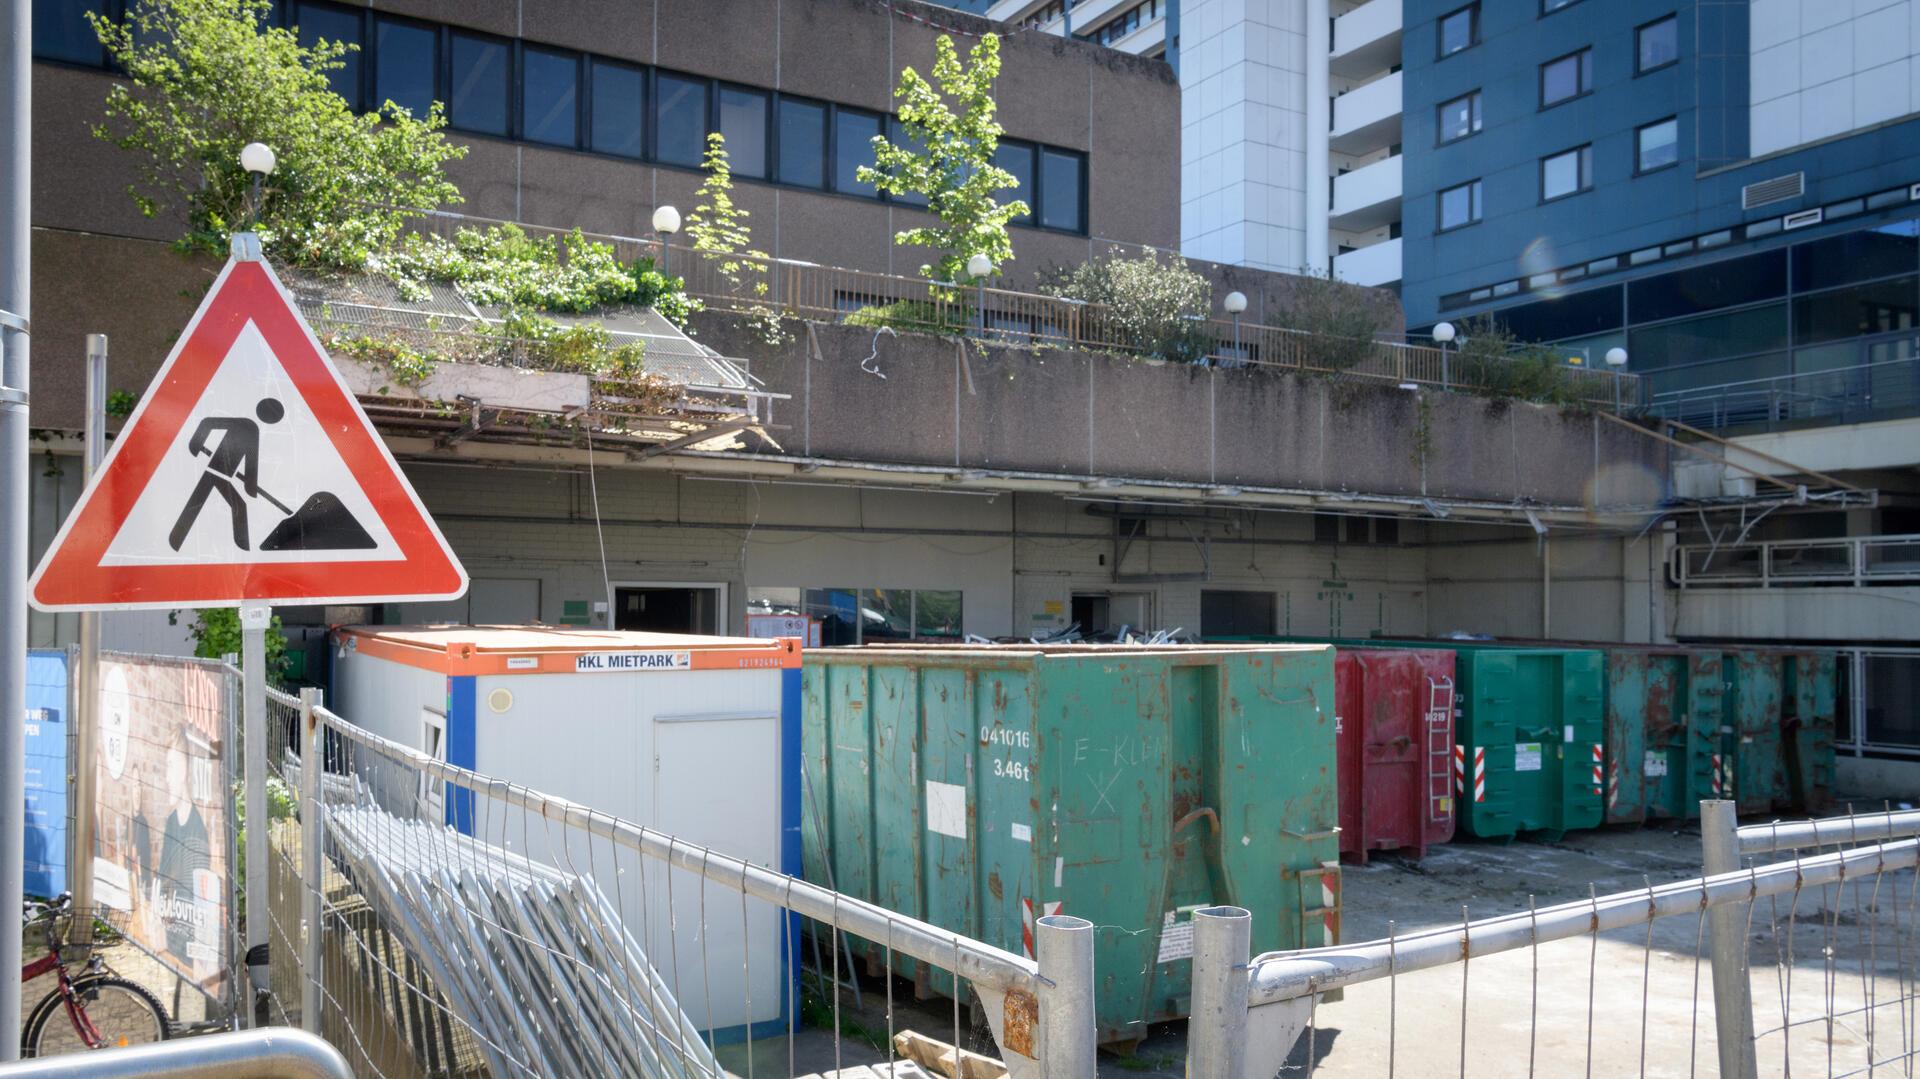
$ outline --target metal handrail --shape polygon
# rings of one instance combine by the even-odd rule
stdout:
[[[7,1079],[354,1079],[352,1070],[340,1052],[317,1035],[285,1027],[272,1027],[165,1041],[124,1049],[49,1057],[0,1066],[0,1077]]]
[[[1853,422],[1876,415],[1893,414],[1920,409],[1920,355],[1654,393],[1649,406],[1653,414],[1669,418],[1683,418],[1705,427],[1728,427],[1816,421]],[[1909,331],[1859,338],[1857,344],[1863,348],[1920,341],[1920,337]]]
[[[1693,544],[1675,546],[1669,558],[1669,577],[1677,587],[1747,585],[1770,587],[1774,584],[1844,583],[1856,586],[1887,581],[1920,580],[1920,534],[1891,535],[1764,541],[1721,545]],[[1843,550],[1844,561],[1837,559],[1805,569],[1781,564],[1781,554]],[[1879,561],[1875,557],[1877,552],[1910,547],[1916,554],[1912,559]],[[1724,558],[1723,568],[1713,569],[1713,562]]]
[[[512,225],[530,233],[561,237],[578,231],[583,238],[609,245],[623,261],[648,256],[684,281],[687,294],[717,307],[818,321],[840,321],[861,308],[909,303],[929,331],[1029,346],[1070,347],[1151,356],[1151,351],[1108,307],[1079,300],[974,283],[941,282],[914,276],[859,270],[762,255],[718,255],[664,242],[659,238],[592,233],[435,210],[419,219],[428,231],[445,236],[461,226]],[[1202,353],[1191,359],[1220,367],[1248,366],[1469,391],[1492,388],[1456,376],[1472,363],[1449,349],[1376,339],[1348,340],[1293,328],[1217,318],[1195,318],[1193,331]],[[1639,405],[1641,393],[1637,374],[1569,365],[1563,368],[1582,402],[1614,408]]]

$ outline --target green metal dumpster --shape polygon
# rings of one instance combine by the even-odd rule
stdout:
[[[1339,908],[1333,650],[1323,646],[1009,646],[817,648],[803,657],[806,878],[1014,952],[1031,952],[1031,924],[1046,913],[1070,913],[1098,924],[1096,1021],[1102,1042],[1137,1041],[1152,1022],[1184,1017],[1189,1005],[1193,910],[1228,903],[1256,910],[1252,945],[1256,952],[1337,942]],[[923,993],[953,993],[946,974],[900,959],[895,970]],[[875,971],[885,960],[875,949],[866,958]]]
[[[1602,822],[1603,722],[1603,657],[1599,651],[1582,649],[1525,649],[1456,645],[1456,666],[1463,712],[1456,725],[1459,753],[1455,760],[1462,807],[1461,824],[1469,834],[1484,838],[1505,838],[1521,832],[1544,832],[1554,839],[1568,831],[1597,827]]]
[[[1837,652],[1814,650],[1787,652],[1784,729],[1789,803],[1795,809],[1814,815],[1830,812],[1835,806],[1836,768],[1835,740],[1839,703],[1839,658]]]
[[[1607,664],[1606,737],[1606,822],[1611,823],[1642,823],[1655,818],[1697,819],[1699,800],[1713,797],[1721,742],[1721,709],[1724,693],[1721,653],[1701,649],[1613,646],[1605,649]]]

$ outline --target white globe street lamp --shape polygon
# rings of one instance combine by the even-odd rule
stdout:
[[[661,237],[662,261],[662,274],[670,276],[670,238],[681,228],[681,215],[675,206],[663,204],[657,207],[652,214],[651,222],[653,230]]]
[[[1241,359],[1242,346],[1240,325],[1241,315],[1248,308],[1248,299],[1244,293],[1237,290],[1228,293],[1223,300],[1223,308],[1233,316],[1234,332],[1234,351],[1236,360]]]

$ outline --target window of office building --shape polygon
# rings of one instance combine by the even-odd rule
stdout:
[[[1270,592],[1207,589],[1201,592],[1201,632],[1204,637],[1237,636],[1266,636],[1276,632],[1276,607],[1274,594]]]
[[[1630,331],[1628,348],[1635,370],[1784,350],[1788,347],[1787,304],[1777,303],[1738,311],[1712,314],[1649,326],[1636,326]]]
[[[1077,154],[1044,148],[1040,154],[1040,203],[1037,218],[1042,226],[1080,232],[1083,228],[1083,190],[1084,158]]]
[[[895,116],[888,119],[888,135],[890,144],[916,154],[925,154],[924,144],[909,134],[904,124]],[[895,193],[889,196],[894,201],[916,206],[925,206],[928,202],[923,195]]]
[[[1438,21],[1438,56],[1443,58],[1465,50],[1477,43],[1479,4],[1467,5],[1442,16]]]
[[[456,33],[451,36],[450,50],[451,72],[449,119],[452,126],[467,131],[504,137],[509,134],[511,75],[511,47],[507,40],[466,33]]]
[[[1481,92],[1476,90],[1438,106],[1438,140],[1440,144],[1451,143],[1480,131],[1482,126]]]
[[[735,176],[762,178],[768,177],[767,133],[768,97],[764,92],[731,86],[721,86],[718,96],[718,129],[723,136],[731,170]]]
[[[661,72],[656,79],[654,122],[656,137],[655,158],[667,164],[696,167],[702,163],[707,125],[707,82]]]
[[[779,114],[777,178],[780,182],[815,188],[824,187],[827,137],[827,109],[825,105],[801,99],[783,97],[779,104]]]
[[[1541,179],[1542,201],[1549,201],[1585,191],[1592,186],[1592,147],[1588,145],[1543,158],[1541,162]]]
[[[31,14],[33,35],[32,50],[36,58],[99,66],[105,63],[104,51],[87,17],[89,13],[111,18],[107,0],[32,0]]]
[[[802,616],[820,623],[822,646],[847,645],[914,638],[957,639],[963,634],[963,594],[960,590],[755,587],[748,589],[747,614]]]
[[[1014,220],[1020,223],[1031,223],[1036,201],[1034,186],[1034,147],[1029,144],[1003,140],[997,146],[994,158],[995,164],[1013,175],[1017,185],[1011,189],[1005,189],[996,196],[1002,202],[1016,200],[1024,202],[1029,208],[1030,213]]]
[[[1591,92],[1593,88],[1593,67],[1592,50],[1588,48],[1551,61],[1541,66],[1540,73],[1541,107],[1549,107]]]
[[[591,115],[590,142],[593,150],[625,157],[638,158],[644,156],[644,73],[639,69],[611,61],[596,59],[591,64]]]
[[[435,97],[434,75],[438,67],[437,31],[428,26],[379,17],[375,32],[374,99],[382,107],[389,101],[407,110],[416,118],[424,118],[430,110]]]
[[[1652,322],[1778,298],[1786,294],[1786,251],[1777,250],[1731,259],[1725,259],[1628,283],[1628,316],[1636,323]]]
[[[569,147],[577,145],[579,101],[578,97],[579,59],[578,54],[528,46],[524,51],[522,136],[530,141]]]
[[[1481,198],[1482,184],[1478,179],[1439,192],[1439,231],[1445,231],[1481,221],[1482,211]]]
[[[1796,291],[1813,290],[1912,272],[1920,268],[1920,219],[1909,219],[1880,227],[1812,241],[1798,245],[1792,251],[1792,279]]]
[[[1667,17],[1639,27],[1636,32],[1636,73],[1644,73],[1667,65],[1678,60],[1678,23],[1676,15]]]
[[[1668,118],[1639,128],[1636,133],[1637,171],[1648,172],[1676,164],[1678,159],[1677,118]]]
[[[291,8],[290,16],[297,28],[297,39],[303,47],[311,47],[322,40],[356,46],[338,57],[339,67],[326,73],[331,86],[355,111],[362,107],[361,82],[362,44],[365,35],[362,11],[328,4],[300,3]]]
[[[1814,344],[1860,336],[1913,330],[1920,311],[1920,282],[1910,277],[1850,286],[1796,298],[1794,304],[1794,344],[1799,345]]]
[[[845,108],[835,109],[834,124],[834,187],[837,191],[874,197],[878,191],[870,184],[862,182],[857,178],[859,167],[874,165],[873,139],[882,134],[882,118],[878,115]]]

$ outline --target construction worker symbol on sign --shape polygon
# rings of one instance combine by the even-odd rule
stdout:
[[[261,424],[274,425],[286,415],[283,404],[270,396],[255,404],[254,417],[208,416],[199,423],[187,445],[187,453],[196,458],[206,454],[205,468],[168,535],[169,545],[178,552],[212,495],[219,495],[230,513],[233,543],[240,550],[250,550],[249,497],[264,500],[285,515],[258,545],[262,551],[371,549],[378,545],[335,495],[325,491],[313,493],[296,511],[260,485]],[[217,435],[217,445],[208,446]]]

